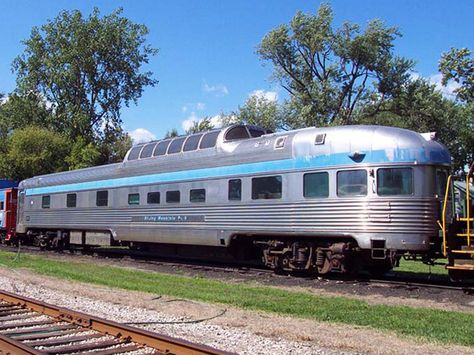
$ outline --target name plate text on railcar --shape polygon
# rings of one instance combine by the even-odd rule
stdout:
[[[136,216],[132,217],[132,222],[141,222],[156,223],[160,223],[164,222],[165,223],[174,222],[178,223],[191,222],[205,222],[205,215],[153,215],[151,216]]]

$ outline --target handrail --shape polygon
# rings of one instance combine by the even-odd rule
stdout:
[[[470,217],[471,219],[470,211],[470,207],[471,203],[470,198],[470,188],[469,184],[470,180],[474,173],[474,163],[473,161],[466,177],[466,214],[467,222],[466,220],[467,228],[467,246],[469,247],[471,246],[470,239],[471,236],[470,231],[470,226],[471,222]]]
[[[451,187],[451,183],[452,177],[453,176],[449,175],[447,180],[446,187],[445,195],[443,204],[442,219],[442,223],[443,243],[443,254],[446,258],[447,255],[447,251],[446,236],[447,233],[446,228],[446,214],[448,198]]]

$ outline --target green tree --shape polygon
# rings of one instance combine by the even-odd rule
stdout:
[[[164,137],[164,139],[171,138],[173,138],[179,136],[178,130],[175,128],[174,128],[169,131],[167,131]]]
[[[453,157],[453,165],[456,170],[462,170],[474,150],[474,131],[472,125],[472,111],[466,106],[446,98],[436,89],[435,85],[431,84],[425,79],[420,78],[403,85],[396,97],[386,101],[383,105],[374,104],[365,106],[362,111],[358,113],[357,123],[393,126],[410,129],[419,132],[437,132],[438,139],[448,147]]]
[[[192,126],[186,131],[186,134],[192,134],[206,131],[211,130],[215,127],[214,126],[211,121],[211,117],[206,117],[201,120],[194,121]]]
[[[54,127],[74,140],[80,136],[85,139],[87,144],[107,139],[103,126],[120,127],[122,123],[120,114],[123,106],[128,106],[132,101],[136,104],[146,86],[152,86],[157,83],[150,72],[141,72],[142,67],[158,51],[145,43],[148,30],[146,26],[134,23],[121,15],[122,9],[117,10],[106,16],[101,17],[96,7],[87,19],[78,11],[63,11],[55,18],[39,28],[34,27],[29,38],[23,42],[26,47],[24,53],[15,59],[13,67],[17,74],[17,92],[23,95],[30,92],[39,93],[51,106],[54,116]],[[108,156],[101,160],[109,160]]]
[[[237,113],[238,121],[253,125],[255,125],[274,131],[286,128],[285,122],[279,108],[278,103],[263,96],[255,95],[251,95],[243,105],[239,108]]]
[[[474,104],[474,55],[469,49],[465,48],[458,49],[452,48],[449,52],[442,54],[442,55],[439,65],[439,70],[443,74],[442,85],[447,85],[450,80],[453,80],[461,86],[455,90],[458,99],[469,104]]]
[[[285,114],[286,125],[292,128],[311,126],[322,126],[330,124],[349,124],[353,122],[353,114],[360,105],[375,98],[381,104],[394,95],[409,78],[409,71],[413,65],[412,61],[396,56],[393,52],[394,41],[401,35],[395,27],[387,27],[379,20],[370,21],[363,32],[359,25],[347,22],[337,29],[332,28],[333,14],[329,5],[322,4],[316,15],[307,15],[299,12],[294,16],[289,25],[283,24],[267,34],[258,47],[258,52],[261,58],[272,63],[274,68],[273,76],[289,94],[289,99],[286,103]]]
[[[8,146],[7,153],[0,156],[0,173],[6,177],[17,180],[22,180],[31,176],[67,170],[67,164],[65,160],[69,153],[69,146],[67,138],[60,134],[47,129],[33,126],[27,127],[15,130],[8,139],[7,146]]]
[[[69,155],[65,159],[66,163],[68,164],[69,170],[72,170],[84,168],[96,165],[100,158],[100,153],[98,149],[95,145],[91,143],[87,143],[84,138],[78,137],[76,141],[71,146]]]
[[[0,139],[4,141],[7,137],[14,129],[28,127],[26,126],[33,125],[53,129],[53,119],[51,109],[47,107],[46,102],[39,97],[39,95],[33,93],[29,93],[23,96],[13,93],[7,97],[9,98],[0,106]]]

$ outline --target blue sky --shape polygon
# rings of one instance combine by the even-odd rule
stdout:
[[[70,10],[77,9],[88,15],[95,5],[100,9],[102,14],[107,14],[118,7],[124,7],[123,15],[136,22],[145,24],[150,30],[147,42],[160,50],[147,67],[160,82],[156,87],[148,87],[137,104],[123,110],[122,116],[126,130],[138,138],[161,138],[169,129],[176,128],[183,133],[183,122],[234,110],[244,103],[251,93],[258,91],[272,97],[282,97],[283,93],[277,83],[270,81],[271,65],[264,66],[256,54],[256,47],[266,33],[280,24],[289,22],[297,10],[314,14],[319,6],[320,1],[286,0],[228,0],[118,1],[58,1],[0,0],[0,31],[1,35],[0,70],[0,92],[7,93],[15,89],[15,76],[11,71],[11,61],[23,51],[22,40],[27,39],[33,26],[40,26],[64,9]],[[395,53],[416,60],[416,72],[437,82],[437,64],[441,53],[452,47],[467,47],[474,50],[474,23],[471,18],[474,11],[474,1],[451,1],[367,0],[351,1],[336,0],[328,2],[333,6],[336,26],[347,20],[364,26],[370,19],[380,18],[388,25],[398,27],[403,35],[396,43]]]

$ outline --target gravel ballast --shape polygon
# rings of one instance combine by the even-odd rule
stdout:
[[[53,304],[124,323],[149,323],[138,326],[163,334],[241,354],[353,354],[357,353],[370,354],[467,354],[472,353],[472,349],[460,346],[440,345],[402,338],[392,334],[362,327],[335,324],[279,316],[258,312],[245,311],[221,305],[214,305],[157,295],[108,288],[99,286],[66,281],[37,275],[27,270],[14,270],[0,267],[0,288]]]

